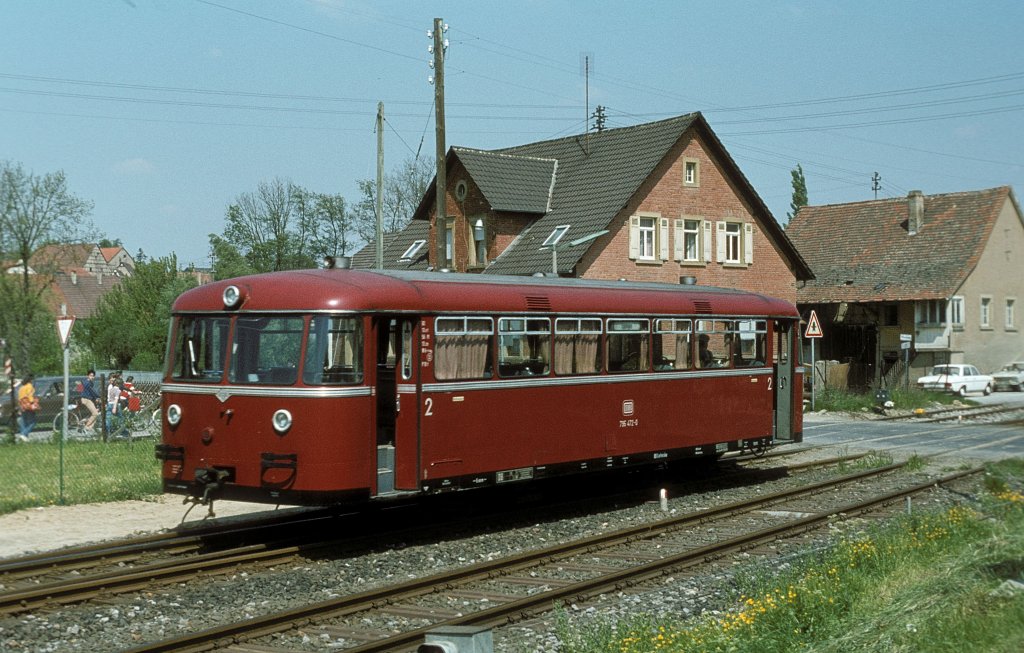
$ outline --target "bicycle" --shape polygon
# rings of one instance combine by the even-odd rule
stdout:
[[[69,438],[89,438],[95,436],[95,425],[91,428],[87,428],[86,425],[90,417],[90,413],[79,399],[75,404],[68,404],[68,430],[67,434]],[[63,428],[64,420],[63,411],[58,412],[53,421],[52,426],[53,433],[58,438],[63,436]]]
[[[119,414],[120,421],[117,425],[116,430],[110,437],[117,439],[137,439],[147,437],[154,437],[159,434],[161,412],[158,399],[134,411],[126,409]]]

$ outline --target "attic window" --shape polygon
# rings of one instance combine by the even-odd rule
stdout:
[[[415,240],[404,253],[399,260],[408,260],[413,258],[426,242],[425,240]]]
[[[555,228],[543,243],[541,247],[555,246],[567,232],[571,225],[560,225]]]
[[[458,201],[463,201],[467,194],[467,183],[463,180],[459,180],[456,185],[455,190],[455,196]]]
[[[696,187],[700,185],[700,178],[699,161],[695,159],[684,159],[683,186]]]

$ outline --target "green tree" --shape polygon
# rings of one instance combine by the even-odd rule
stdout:
[[[168,327],[173,301],[183,292],[197,285],[195,278],[178,270],[176,257],[172,255],[138,264],[132,276],[126,278],[116,287],[101,298],[91,318],[85,324],[80,337],[100,363],[116,368],[140,370],[158,370],[165,354]]]
[[[216,278],[221,279],[244,274],[317,267],[327,255],[345,254],[350,230],[342,196],[314,193],[289,182],[276,179],[270,182],[261,182],[255,192],[242,194],[227,208],[225,232],[210,235],[211,257]]]
[[[808,202],[808,197],[805,176],[799,163],[796,168],[791,171],[793,193],[792,191],[791,212],[787,213],[787,221],[792,220],[802,206],[807,206]]]
[[[434,173],[431,160],[410,158],[402,162],[394,172],[385,173],[383,181],[384,191],[382,201],[382,233],[389,234],[399,232],[407,226],[424,195]],[[364,179],[358,181],[360,192],[360,200],[353,209],[355,228],[360,238],[366,242],[373,242],[375,238],[376,208],[376,179]]]
[[[0,274],[0,304],[5,308],[0,313],[0,336],[12,343],[12,353],[16,369],[29,370],[33,364],[34,343],[38,343],[37,326],[48,322],[52,325],[54,317],[47,307],[47,297],[58,268],[58,261],[38,259],[35,255],[41,247],[49,244],[74,242],[83,239],[91,226],[86,221],[93,204],[75,196],[69,191],[64,174],[60,171],[39,176],[25,170],[20,163],[0,162],[0,252],[6,260],[17,261],[16,275]]]

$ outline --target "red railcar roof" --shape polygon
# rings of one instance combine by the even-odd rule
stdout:
[[[702,314],[787,317],[797,318],[799,314],[794,306],[782,300],[739,290],[691,285],[546,277],[529,277],[423,272],[333,269],[329,270],[299,270],[254,275],[210,283],[183,293],[173,305],[174,313],[223,311],[222,293],[227,286],[234,285],[241,289],[244,298],[238,312],[296,311],[332,311],[430,313],[517,313],[540,312],[568,314]]]

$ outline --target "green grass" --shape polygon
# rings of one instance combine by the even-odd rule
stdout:
[[[675,652],[788,653],[795,650],[817,653],[905,652],[916,653],[1010,652],[1024,650],[1024,592],[1002,589],[1005,580],[1024,581],[1024,496],[1021,492],[1024,464],[1017,461],[992,467],[986,481],[987,493],[971,506],[959,505],[944,511],[909,515],[885,525],[849,534],[824,553],[809,554],[805,560],[782,573],[760,567],[739,573],[728,611],[683,621],[673,616],[643,616],[627,622],[602,622],[583,628],[570,628],[565,612],[558,617],[562,653],[638,653]]]
[[[833,412],[859,412],[871,410],[877,405],[874,392],[858,393],[842,390],[826,389],[815,393],[815,411],[825,410]],[[891,398],[895,409],[906,410],[931,407],[936,404],[951,405],[956,401],[973,406],[976,402],[947,393],[942,393],[920,390],[915,387],[907,390],[897,389],[891,391]]]
[[[70,504],[140,499],[161,492],[160,463],[154,456],[154,439],[133,441],[114,441],[65,442],[63,450],[63,503]],[[0,514],[4,514],[26,508],[59,504],[61,500],[61,452],[58,444],[47,442],[34,442],[25,444],[0,444]]]

